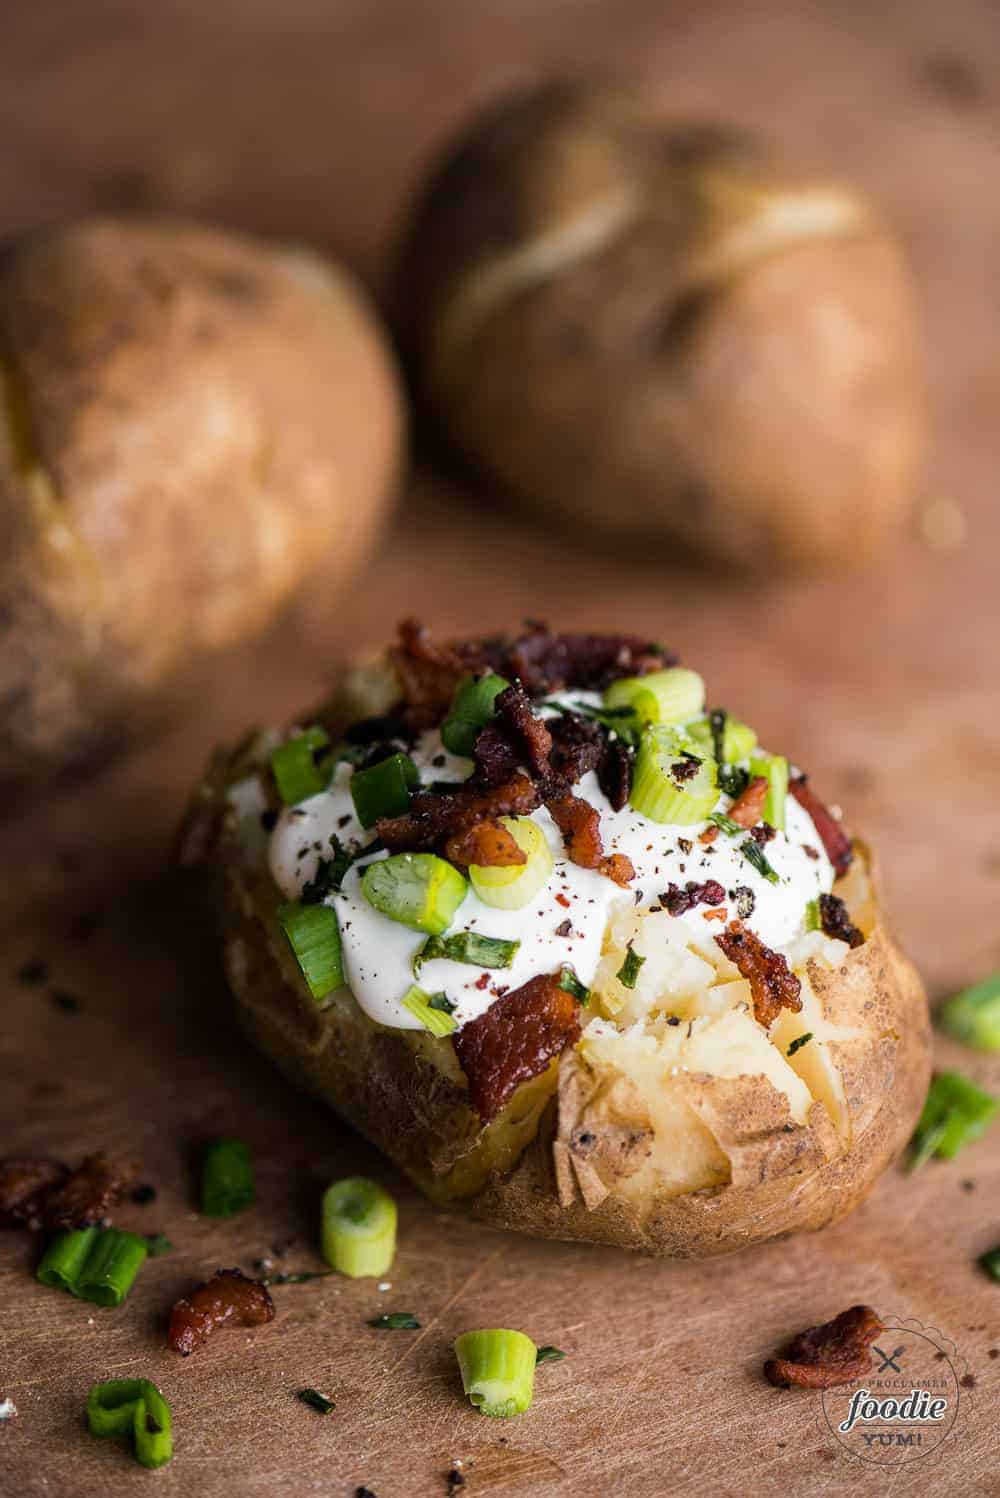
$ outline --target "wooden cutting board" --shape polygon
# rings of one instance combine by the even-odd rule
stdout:
[[[96,778],[5,809],[0,1046],[0,1152],[76,1156],[97,1145],[137,1158],[158,1199],[122,1212],[121,1225],[168,1233],[175,1251],[148,1263],[125,1307],[102,1311],[36,1285],[28,1236],[0,1238],[0,1386],[19,1411],[0,1431],[0,1493],[61,1498],[84,1494],[348,1498],[362,1484],[381,1498],[444,1494],[458,1461],[470,1495],[998,1494],[994,1441],[1000,1410],[1000,1290],[973,1263],[1000,1235],[1000,1128],[953,1163],[887,1174],[868,1203],[838,1228],[705,1265],[661,1263],[494,1232],[433,1210],[329,1112],[297,1095],[233,1032],[210,929],[194,886],[169,871],[168,846],[185,797],[213,741],[312,701],[350,653],[379,643],[399,615],[414,611],[443,631],[495,626],[540,613],[563,627],[616,626],[655,633],[705,671],[713,692],[812,769],[817,785],[880,850],[892,915],[935,996],[1000,966],[1000,576],[1000,367],[996,350],[1000,40],[990,3],[913,4],[664,4],[660,0],[403,4],[160,3],[155,9],[99,0],[78,11],[44,0],[6,26],[0,65],[0,213],[7,228],[95,205],[169,207],[338,245],[377,281],[405,193],[432,145],[473,99],[551,66],[637,66],[672,90],[680,107],[725,111],[871,187],[906,233],[923,287],[935,436],[918,518],[895,558],[872,574],[758,586],[677,571],[667,556],[614,558],[505,510],[494,497],[424,470],[413,480],[383,553],[349,598],[312,597],[263,646],[234,655],[189,687],[193,713]],[[761,1378],[761,1361],[791,1334],[860,1300],[939,1332],[967,1376],[956,1433],[939,1455],[889,1473],[853,1460],[832,1438],[815,1394],[773,1391]],[[277,1322],[257,1331],[225,1330],[187,1363],[165,1350],[163,1320],[172,1300],[218,1266],[317,1269],[316,1220],[321,1187],[349,1169],[382,1178],[401,1201],[400,1249],[387,1287],[330,1279],[276,1289]],[[505,1425],[486,1421],[463,1403],[449,1346],[460,1330],[512,1324],[570,1354],[540,1370],[532,1412]],[[92,1381],[141,1374],[158,1381],[175,1411],[176,1459],[154,1478],[84,1430],[81,1409]],[[256,1158],[259,1203],[239,1219],[213,1226],[193,1211],[198,1144],[219,1132],[244,1137]],[[1000,1062],[941,1045],[940,1058],[1000,1092]],[[420,1332],[374,1332],[365,1320],[383,1309],[413,1311]],[[337,1400],[323,1419],[294,1398],[308,1384]],[[30,988],[13,975],[31,958],[44,957],[49,978]]]

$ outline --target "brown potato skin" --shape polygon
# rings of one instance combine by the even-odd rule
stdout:
[[[419,392],[448,444],[548,516],[635,542],[676,540],[689,550],[743,569],[805,568],[862,563],[888,546],[911,490],[922,441],[923,401],[913,295],[906,267],[892,237],[856,192],[780,175],[742,131],[675,120],[637,92],[551,83],[504,100],[475,120],[434,169],[413,213],[398,265],[399,318]],[[805,189],[825,193],[835,219],[803,233],[777,223],[763,243],[746,238],[759,215],[793,207]],[[573,237],[582,222],[594,231],[583,247]],[[554,244],[554,259],[537,261],[539,247]]]
[[[201,227],[95,219],[17,239],[0,250],[0,780],[36,778],[93,754],[128,731],[142,703],[155,698],[176,668],[260,630],[318,566],[333,589],[349,576],[372,544],[401,461],[403,407],[392,356],[362,293],[342,271],[311,254]]]

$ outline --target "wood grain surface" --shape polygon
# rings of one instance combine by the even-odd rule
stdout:
[[[951,1164],[887,1175],[865,1207],[838,1228],[707,1265],[659,1263],[488,1231],[432,1210],[334,1117],[293,1093],[233,1032],[210,932],[195,889],[168,871],[169,842],[187,792],[212,744],[254,718],[280,720],[320,693],[349,654],[376,645],[405,611],[444,629],[499,626],[530,612],[567,627],[606,624],[655,632],[706,672],[712,692],[797,756],[879,850],[894,922],[936,996],[1000,965],[1000,504],[1000,356],[997,351],[1000,127],[1000,30],[991,0],[808,3],[634,0],[394,0],[63,3],[44,0],[5,15],[0,60],[0,227],[7,231],[96,207],[175,210],[317,242],[344,252],[378,286],[406,197],[435,145],[476,99],[551,69],[638,69],[685,107],[755,123],[780,145],[867,185],[902,229],[921,281],[934,438],[917,516],[896,557],[868,574],[750,587],[648,555],[612,558],[572,536],[545,534],[485,491],[425,467],[411,481],[384,552],[347,598],[318,589],[268,640],[189,684],[189,716],[98,776],[4,811],[0,1154],[40,1151],[73,1157],[98,1145],[135,1157],[158,1199],[120,1214],[122,1225],[167,1232],[176,1250],[148,1264],[123,1308],[103,1311],[36,1285],[27,1234],[0,1240],[0,1386],[19,1410],[0,1430],[0,1494],[77,1495],[351,1495],[362,1483],[381,1498],[445,1494],[451,1463],[461,1460],[469,1495],[997,1495],[1000,1291],[975,1269],[974,1257],[1000,1238],[1000,1129]],[[887,1473],[852,1460],[832,1440],[815,1394],[772,1391],[761,1378],[761,1361],[792,1333],[857,1301],[940,1330],[971,1373],[955,1435],[939,1455]],[[164,1317],[172,1299],[219,1265],[252,1265],[280,1248],[279,1268],[318,1268],[315,1222],[321,1186],[350,1169],[382,1178],[401,1200],[400,1248],[389,1289],[334,1279],[276,1289],[277,1322],[252,1333],[228,1329],[187,1363],[165,1350]],[[500,1426],[463,1404],[449,1344],[460,1330],[513,1324],[570,1355],[540,1369],[532,1412]],[[85,1432],[81,1411],[91,1382],[116,1375],[149,1375],[174,1408],[176,1459],[156,1476]],[[222,1132],[246,1138],[257,1162],[258,1206],[218,1226],[194,1214],[194,1160],[201,1141]],[[1000,1091],[1000,1062],[941,1045],[941,1058]],[[364,1322],[382,1308],[414,1311],[420,1332],[377,1333]],[[35,955],[47,959],[49,981],[25,988],[13,973]],[[293,1397],[310,1384],[337,1401],[323,1419]],[[55,991],[79,997],[77,1013],[58,1005]]]

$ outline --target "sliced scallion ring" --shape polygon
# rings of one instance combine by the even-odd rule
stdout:
[[[317,751],[324,749],[329,743],[329,736],[320,726],[313,726],[273,750],[270,756],[271,768],[279,794],[286,805],[294,805],[324,791],[330,780],[330,765],[320,767],[316,762]]]
[[[714,730],[711,719],[707,716],[687,725],[685,731],[699,746],[714,755],[718,743],[722,746],[723,764],[735,764],[746,760],[757,745],[757,735],[749,726],[727,714],[722,714],[721,732]]]
[[[93,1385],[88,1396],[86,1411],[88,1426],[92,1433],[101,1437],[129,1435],[133,1438],[134,1453],[140,1464],[148,1468],[158,1468],[169,1462],[172,1456],[172,1424],[170,1407],[157,1387],[147,1379],[116,1379]]]
[[[715,807],[718,795],[715,761],[678,730],[655,725],[645,729],[636,759],[630,798],[633,807],[651,820],[662,824],[691,825],[704,821]]]
[[[414,984],[401,1001],[403,1007],[419,1021],[422,1027],[437,1037],[444,1037],[452,1033],[459,1027],[453,1016],[454,1005],[444,995],[430,994]]]
[[[290,903],[278,907],[277,919],[291,946],[313,998],[320,1001],[345,982],[339,926],[336,912],[328,905],[305,905]]]
[[[695,672],[683,667],[671,667],[639,677],[622,678],[612,683],[604,693],[604,707],[610,709],[630,708],[644,724],[668,724],[686,722],[702,712],[705,699],[704,680]]]
[[[481,730],[495,715],[495,698],[510,685],[505,679],[494,673],[481,677],[469,675],[462,678],[456,689],[450,710],[441,728],[441,739],[446,749],[457,755],[470,756],[473,751],[475,740]]]
[[[390,1269],[395,1252],[397,1211],[393,1198],[382,1188],[370,1180],[360,1177],[349,1177],[336,1182],[327,1189],[322,1200],[321,1232],[323,1258],[336,1270],[351,1277],[382,1276]]]
[[[439,936],[445,933],[468,890],[467,880],[452,864],[432,853],[400,853],[372,863],[367,867],[361,881],[363,893],[372,906],[391,919],[416,930]]]
[[[468,1331],[457,1338],[454,1347],[462,1378],[464,1391],[472,1403],[485,1415],[493,1417],[508,1417],[527,1411],[532,1401],[537,1349],[532,1340],[519,1331],[502,1329]]]

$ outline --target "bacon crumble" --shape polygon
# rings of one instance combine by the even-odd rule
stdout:
[[[448,794],[423,791],[412,796],[409,812],[394,818],[380,818],[376,824],[376,832],[390,852],[409,850],[431,849],[444,839],[466,831],[480,821],[505,816],[526,816],[542,802],[539,789],[524,773],[518,772],[503,784],[484,790],[469,785]]]
[[[558,974],[541,974],[502,996],[487,1011],[466,1023],[453,1037],[454,1050],[468,1081],[470,1104],[485,1124],[496,1117],[518,1086],[540,1074],[563,1049],[577,1040],[580,1033],[579,1006],[575,998],[560,985]]]
[[[860,929],[851,921],[847,906],[841,897],[831,894],[820,894],[818,900],[821,928],[828,937],[846,942],[853,949],[863,944],[865,939]]]
[[[102,1221],[135,1179],[135,1168],[114,1163],[102,1152],[85,1158],[79,1166],[72,1170],[61,1162],[49,1159],[29,1160],[8,1160],[0,1163],[0,1226],[23,1226],[33,1230],[64,1231],[92,1226]]]
[[[726,813],[727,817],[738,825],[748,830],[754,827],[761,819],[769,787],[766,777],[754,777]]]
[[[708,880],[701,884],[689,880],[683,889],[672,882],[659,898],[662,906],[672,916],[680,916],[701,904],[715,907],[724,903],[726,896],[725,888],[717,880]]]
[[[885,1329],[880,1317],[870,1306],[856,1304],[830,1321],[800,1333],[784,1351],[782,1356],[768,1360],[764,1366],[764,1375],[773,1386],[785,1388],[792,1386],[815,1389],[825,1389],[848,1383],[870,1371],[872,1366],[871,1344]]]
[[[486,819],[474,824],[462,832],[452,835],[445,843],[444,856],[451,862],[461,867],[472,865],[479,867],[507,867],[524,865],[528,858],[509,830],[496,820]]]
[[[838,877],[846,873],[853,859],[852,844],[840,823],[813,791],[806,776],[797,776],[790,781],[789,791],[810,816],[827,855]]]
[[[232,1319],[245,1326],[265,1324],[274,1319],[275,1309],[269,1290],[262,1282],[249,1278],[238,1269],[218,1269],[213,1277],[197,1287],[190,1296],[178,1299],[172,1307],[168,1333],[168,1345],[182,1356],[188,1356],[206,1342],[216,1327]]]
[[[789,968],[785,956],[769,948],[752,932],[745,929],[739,920],[731,922],[727,931],[716,936],[714,940],[751,986],[755,1019],[767,1030],[783,1007],[798,1013],[801,1009],[801,981]]]

